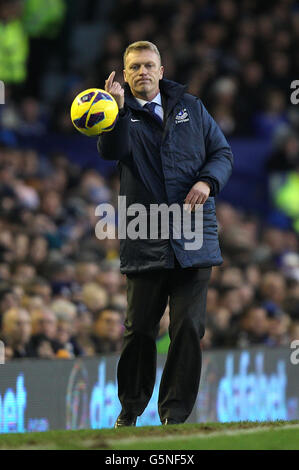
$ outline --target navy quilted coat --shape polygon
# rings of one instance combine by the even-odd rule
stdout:
[[[223,262],[219,245],[214,197],[221,191],[231,175],[233,160],[231,149],[219,127],[207,111],[200,99],[187,93],[185,87],[175,82],[163,79],[159,82],[164,112],[164,124],[159,123],[147,110],[142,108],[132,95],[129,86],[125,83],[125,107],[120,113],[114,129],[99,136],[98,149],[101,157],[108,160],[117,160],[120,177],[120,195],[126,196],[127,206],[136,203],[143,204],[146,209],[145,218],[149,221],[149,205],[165,203],[169,205],[176,203],[182,206],[185,198],[193,185],[199,181],[208,181],[212,189],[209,197],[203,206],[203,242],[201,248],[194,250],[186,250],[184,235],[179,240],[173,236],[171,219],[169,225],[169,238],[165,239],[138,238],[134,240],[128,238],[120,240],[121,273],[130,273],[156,269],[168,269],[174,267],[174,253],[181,267],[204,267],[219,265]],[[135,217],[127,217],[127,224]]]

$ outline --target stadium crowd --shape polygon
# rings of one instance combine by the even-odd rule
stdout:
[[[215,1],[203,0],[185,1],[161,0],[120,0],[112,14],[114,29],[107,37],[104,56],[93,71],[101,84],[113,69],[117,70],[121,81],[122,65],[121,61],[124,45],[137,40],[144,36],[156,44],[161,52],[168,78],[187,84],[190,92],[202,99],[227,136],[240,135],[271,137],[278,125],[288,121],[287,110],[289,104],[290,86],[290,77],[295,76],[299,61],[297,44],[299,33],[299,10],[298,3],[292,0],[281,0],[270,2],[222,0]]]
[[[22,0],[0,0],[0,24],[15,24],[17,17],[22,35],[17,36],[21,45],[27,35],[28,46],[22,59],[15,57],[16,65],[23,64],[23,71],[18,80],[13,76],[4,78],[5,83],[12,86],[13,93],[7,92],[7,111],[4,121],[6,128],[18,129],[21,124],[31,124],[20,131],[27,133],[31,130],[36,135],[50,129],[67,134],[76,132],[70,122],[68,111],[74,97],[79,91],[96,86],[102,87],[112,70],[116,70],[116,80],[122,82],[122,55],[128,43],[145,38],[155,43],[161,52],[167,78],[186,84],[190,92],[201,98],[222,129],[226,136],[253,136],[270,140],[279,126],[295,122],[298,127],[298,117],[290,103],[291,81],[295,79],[299,64],[299,55],[297,46],[299,34],[299,8],[296,0],[277,0],[270,2],[223,0],[118,0],[111,3],[104,40],[99,47],[99,54],[89,63],[74,59],[75,50],[73,35],[63,26],[62,19],[66,14],[66,24],[70,21],[69,16],[78,9],[83,24],[97,25],[92,16],[96,1],[69,3],[65,0],[50,0],[48,9],[41,0],[27,0],[25,10],[21,8]],[[14,61],[8,62],[7,48],[0,56],[0,70],[14,70]],[[91,36],[80,36],[81,53],[91,48]],[[22,112],[20,116],[15,116],[14,110],[15,101],[11,95],[18,98]],[[62,70],[55,75],[47,66]],[[16,5],[7,9],[7,3]],[[41,13],[38,17],[35,8]],[[54,31],[52,40],[50,31]],[[53,54],[56,60],[53,66]],[[21,49],[16,45],[15,50]]]
[[[39,90],[26,82],[6,86],[6,105],[0,109],[0,336],[5,345],[6,360],[25,357],[48,358],[68,358],[121,351],[126,305],[125,277],[119,273],[119,247],[117,239],[98,240],[95,234],[96,222],[95,209],[100,203],[107,202],[117,205],[118,177],[114,172],[107,180],[95,169],[78,167],[62,152],[41,155],[35,148],[22,147],[19,143],[24,136],[47,138],[48,132],[76,133],[69,119],[69,107],[76,93],[96,84],[101,88],[112,69],[117,71],[116,79],[121,80],[122,54],[127,44],[142,37],[155,42],[161,51],[167,77],[189,85],[190,92],[201,97],[227,137],[246,136],[271,140],[273,152],[267,161],[273,187],[279,174],[284,176],[286,171],[299,172],[299,113],[290,102],[290,84],[298,67],[299,8],[293,0],[265,2],[222,0],[213,2],[205,0],[182,1],[164,0],[119,0],[110,15],[111,28],[101,54],[93,67],[67,71],[63,91],[48,104]],[[297,231],[268,224],[260,217],[229,205],[220,198],[217,205],[220,239],[224,264],[213,269],[207,300],[207,326],[202,345],[204,349],[233,347],[242,348],[259,345],[270,346],[288,346],[293,339],[299,339],[299,244]],[[168,332],[169,312],[167,308],[161,324],[157,346],[159,352],[166,352],[169,342]],[[7,0],[0,0],[0,22],[3,22],[3,5],[7,5]],[[31,67],[32,58],[29,62],[29,77],[35,75]],[[35,58],[40,47],[35,44]]]
[[[297,2],[290,0],[281,0],[269,2],[222,0],[215,1],[203,0],[186,1],[162,0],[119,0],[110,15],[113,28],[107,33],[101,56],[89,68],[83,67],[78,74],[73,73],[69,79],[69,93],[59,97],[55,111],[55,116],[60,115],[58,127],[60,131],[68,133],[73,131],[65,114],[76,92],[97,83],[102,86],[112,70],[116,70],[116,80],[123,82],[122,71],[122,55],[126,45],[144,37],[156,44],[161,52],[166,72],[167,78],[186,84],[190,93],[200,97],[216,120],[227,137],[238,136],[247,136],[271,139],[279,126],[294,121],[293,109],[290,105],[290,77],[296,78],[299,62],[297,43],[299,36],[299,8]],[[51,119],[51,125],[57,129],[57,120]]]
[[[118,239],[99,240],[95,234],[95,226],[99,219],[95,215],[95,209],[101,202],[110,202],[116,206],[119,183],[115,174],[107,182],[96,170],[88,169],[83,172],[62,154],[51,155],[51,159],[42,158],[33,150],[12,149],[2,145],[0,152],[0,191],[1,195],[0,214],[0,303],[1,337],[5,344],[7,357],[70,357],[120,351],[126,305],[125,277],[119,272]],[[207,310],[207,328],[203,343],[203,348],[226,347],[246,347],[254,345],[283,346],[299,335],[299,296],[298,239],[295,233],[264,225],[257,217],[241,212],[224,202],[219,202],[217,211],[224,264],[214,268],[208,293]],[[160,340],[167,334],[169,316],[168,309],[161,323]]]

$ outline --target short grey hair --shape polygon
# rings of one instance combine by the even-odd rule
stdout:
[[[156,45],[149,41],[136,41],[138,42],[131,43],[126,49],[124,53],[123,60],[125,65],[128,54],[133,51],[148,50],[150,50],[157,54],[158,58],[159,56],[160,63],[161,65],[161,56],[159,51]]]

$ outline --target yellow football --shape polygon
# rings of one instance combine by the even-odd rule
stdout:
[[[104,132],[111,131],[115,126],[118,116],[118,106],[114,98],[109,93],[104,90],[95,88],[90,88],[78,94],[74,100],[71,107],[71,119],[74,126],[78,131],[87,136],[97,136]]]

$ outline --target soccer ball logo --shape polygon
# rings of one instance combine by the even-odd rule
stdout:
[[[84,91],[77,95],[72,104],[71,109],[71,119],[73,124],[78,131],[88,136],[95,136],[99,135],[103,132],[107,132],[113,129],[117,120],[118,114],[118,106],[114,98],[107,92],[101,89],[92,88]]]

